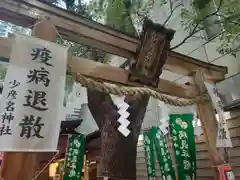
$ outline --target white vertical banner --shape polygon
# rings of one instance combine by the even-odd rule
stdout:
[[[227,125],[226,118],[225,120],[224,115],[223,113],[221,100],[218,93],[215,85],[214,84],[206,83],[205,84],[206,86],[210,96],[212,100],[218,114],[219,119],[218,126],[217,138],[216,143],[216,147],[232,147],[232,143],[229,131]]]
[[[217,109],[217,110],[219,117],[218,130],[217,134],[216,147],[232,147],[232,143],[229,131],[227,125],[226,119],[224,118],[222,109],[220,108]]]
[[[13,43],[11,55],[6,77],[4,83],[4,87],[0,103],[0,111],[1,115],[0,124],[0,151],[52,151],[56,151],[60,129],[61,120],[65,117],[61,117],[63,109],[64,90],[68,48],[36,38],[17,34]]]

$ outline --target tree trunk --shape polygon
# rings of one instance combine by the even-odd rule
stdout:
[[[116,121],[119,117],[118,110],[116,106],[113,103],[109,95],[102,93],[94,91],[88,90],[88,105],[91,112],[95,120],[99,127],[101,134],[101,152],[99,172],[98,177],[107,177],[110,179],[132,179],[136,180],[136,148],[141,127],[145,114],[149,98],[148,96],[136,97],[137,96],[128,97],[124,100],[130,105],[128,111],[130,114],[129,118],[130,124],[128,127],[132,132],[126,137],[121,134],[117,129],[120,124]]]

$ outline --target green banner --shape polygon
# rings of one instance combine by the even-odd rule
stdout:
[[[178,174],[178,179],[181,180],[195,180],[196,178],[196,152],[194,132],[193,123],[192,124],[193,119],[193,115],[191,114],[173,114],[171,115],[170,116],[170,131],[174,149],[176,159]]]
[[[161,168],[162,179],[169,180],[175,180],[176,178],[175,173],[172,162],[170,153],[168,147],[167,141],[167,137],[163,135],[159,128],[154,127],[152,128],[152,132],[154,135],[154,140],[156,151],[157,156],[159,164],[160,170]]]
[[[65,167],[64,176],[63,180],[80,180],[80,179],[82,175],[82,170],[84,161],[85,147],[85,139],[84,135],[72,135],[69,137],[68,148],[67,153],[65,161]]]
[[[176,179],[174,170],[169,150],[168,149],[167,140],[166,136],[163,135],[159,128],[153,126],[150,132],[145,132],[144,135],[144,142],[145,156],[147,168],[148,178],[148,180],[151,180],[156,178],[155,171],[155,160],[154,156],[156,151],[157,159],[158,157],[159,166],[161,171],[162,179],[167,180],[174,180]]]
[[[155,174],[155,166],[154,149],[154,144],[153,137],[151,132],[145,132],[143,133],[144,141],[145,158],[146,163],[148,178],[148,180],[155,180],[156,175]]]

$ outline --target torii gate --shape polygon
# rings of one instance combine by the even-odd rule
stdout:
[[[205,63],[194,59],[168,50],[170,42],[174,35],[174,31],[166,29],[149,21],[145,24],[144,32],[142,40],[131,37],[109,28],[86,19],[64,11],[58,8],[49,6],[38,1],[21,0],[21,4],[15,0],[1,0],[0,5],[1,19],[23,26],[28,27],[41,18],[46,18],[50,21],[44,21],[35,26],[33,35],[46,40],[52,41],[56,41],[56,31],[52,25],[56,26],[58,30],[66,39],[93,46],[108,52],[114,54],[131,59],[135,65],[130,67],[130,71],[126,70],[72,56],[69,57],[68,62],[76,81],[78,74],[93,78],[98,80],[133,86],[142,86],[147,85],[152,89],[161,93],[183,98],[193,98],[200,95],[205,95],[207,92],[203,80],[209,78],[218,80],[223,78],[227,72],[227,68]],[[208,100],[197,104],[199,116],[202,123],[208,149],[213,165],[218,165],[223,163],[224,159],[219,153],[215,145],[217,128],[216,119],[212,105]],[[192,87],[183,87],[174,83],[159,78],[162,69],[168,70],[174,72],[184,75],[192,75],[193,81]],[[8,59],[11,51],[11,39],[0,38],[0,56]],[[6,169],[4,172],[5,179],[8,180],[12,177],[20,179],[25,179],[27,174],[22,173],[18,174],[17,170],[14,172]],[[26,158],[33,163],[33,156],[27,156],[28,153],[17,154],[9,153],[9,160],[17,157]],[[21,171],[24,166],[25,160],[14,167]],[[5,161],[9,168],[12,162]],[[146,65],[146,55],[148,60]],[[144,106],[140,110],[144,111]],[[197,90],[194,93],[193,89]],[[162,50],[160,54],[159,49]]]

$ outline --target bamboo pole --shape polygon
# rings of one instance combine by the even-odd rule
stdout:
[[[39,164],[39,157],[40,153],[28,152],[7,152],[9,153],[5,153],[4,164],[2,171],[2,177],[6,180],[32,180],[32,179],[35,175],[35,173],[36,169]],[[56,40],[56,32],[51,22],[46,20],[47,21],[42,21],[38,23],[34,26],[32,36],[33,36],[49,41],[55,42]]]

